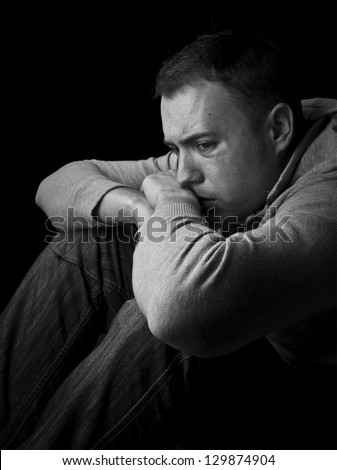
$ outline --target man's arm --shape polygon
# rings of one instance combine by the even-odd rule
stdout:
[[[98,216],[102,223],[105,216],[113,217],[118,215],[118,210],[124,208],[126,212],[130,209],[129,203],[136,203],[134,208],[139,209],[139,214],[147,214],[149,209],[140,190],[142,182],[147,175],[175,168],[177,164],[176,156],[170,153],[157,159],[151,158],[146,160],[110,162],[93,160],[73,162],[64,166],[43,180],[38,189],[36,197],[36,203],[44,211],[48,217],[54,217],[64,221],[68,228],[72,227],[71,215],[87,221],[88,225],[94,223],[93,216]]]
[[[284,202],[281,208],[257,229],[225,238],[205,225],[197,205],[186,201],[175,201],[168,192],[159,199],[153,215],[140,230],[141,238],[134,253],[133,284],[136,301],[147,319],[149,327],[155,336],[174,347],[202,357],[212,357],[229,353],[273,332],[335,308],[336,218],[333,194],[336,190],[336,182],[332,180],[317,183],[315,193],[310,186],[295,193]],[[161,232],[157,231],[161,220]]]
[[[129,188],[120,187],[112,190],[105,194],[94,210],[93,215],[97,217],[99,222],[108,225],[119,222],[128,222],[135,223],[139,229],[143,224],[153,213],[153,209],[141,191]]]

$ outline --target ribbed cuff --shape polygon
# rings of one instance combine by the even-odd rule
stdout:
[[[165,204],[154,211],[154,212],[147,222],[143,224],[141,228],[136,232],[135,239],[137,243],[141,236],[147,236],[148,225],[149,221],[154,218],[158,221],[158,217],[162,219],[166,222],[174,221],[175,218],[182,218],[187,219],[191,218],[195,222],[203,223],[204,219],[199,210],[191,204],[179,202],[172,202]]]
[[[192,205],[188,203],[178,202],[172,202],[163,205],[154,211],[153,216],[162,217],[166,220],[169,220],[174,218],[177,216],[196,217],[202,220],[203,218],[199,209]]]

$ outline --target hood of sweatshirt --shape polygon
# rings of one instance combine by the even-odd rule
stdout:
[[[287,187],[295,183],[301,177],[323,161],[330,161],[336,159],[337,114],[337,100],[322,98],[315,98],[302,101],[303,115],[308,124],[313,123],[296,148],[287,165],[273,188],[270,192],[267,198],[267,207],[271,205],[284,190]],[[317,147],[321,148],[318,155]],[[317,138],[320,141],[316,142]]]

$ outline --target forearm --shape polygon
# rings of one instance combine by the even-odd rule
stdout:
[[[91,221],[92,211],[104,194],[116,187],[124,185],[119,182],[113,181],[106,176],[101,171],[96,165],[89,161],[80,161],[67,164],[43,180],[39,186],[36,196],[36,204],[45,212],[48,217],[61,217],[68,220],[70,211],[76,215],[86,218],[89,222]]]
[[[97,217],[98,222],[108,225],[116,223],[127,222],[135,223],[139,228],[152,215],[153,210],[147,201],[142,192],[131,188],[117,188],[105,194],[94,210],[93,215]]]
[[[36,203],[48,216],[66,220],[68,229],[72,228],[72,224],[69,218],[69,213],[87,220],[89,224],[94,222],[92,217],[106,194],[113,189],[124,187],[139,190],[144,179],[147,175],[164,170],[176,165],[176,161],[169,154],[157,159],[150,158],[146,160],[132,161],[119,161],[115,162],[94,160],[88,161],[80,161],[67,164],[43,180],[38,189],[36,197]]]

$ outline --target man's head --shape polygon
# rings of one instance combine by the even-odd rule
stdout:
[[[218,213],[224,216],[234,215],[242,218],[257,210],[265,201],[268,193],[275,184],[289,157],[296,130],[300,125],[302,118],[300,103],[291,79],[292,71],[287,67],[281,52],[272,44],[253,33],[225,31],[214,35],[202,36],[164,63],[157,77],[156,95],[162,97],[161,104],[163,128],[166,142],[179,154],[178,178],[182,185],[189,186],[201,198],[210,198],[212,201],[201,201],[205,210],[213,204]]]

